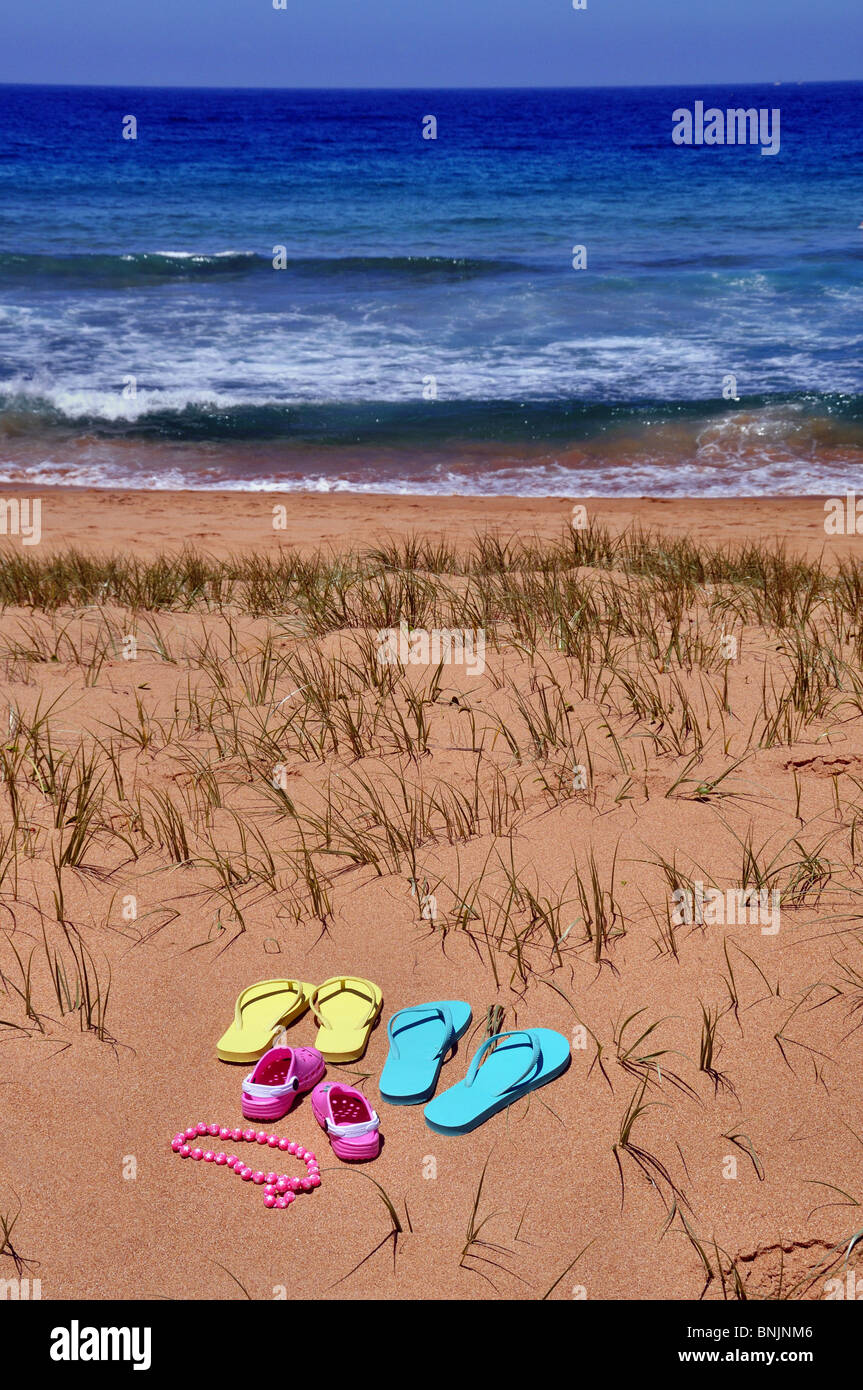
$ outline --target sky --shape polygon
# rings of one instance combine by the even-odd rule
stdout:
[[[858,80],[863,78],[863,5],[860,0],[586,0],[587,9],[574,10],[572,0],[276,0],[287,8],[274,10],[273,0],[0,0],[0,82],[207,86],[314,87],[585,86]]]

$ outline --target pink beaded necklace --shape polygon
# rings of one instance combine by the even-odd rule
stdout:
[[[264,1205],[269,1208],[287,1208],[294,1200],[299,1191],[309,1192],[321,1185],[320,1172],[315,1154],[297,1143],[261,1130],[233,1128],[199,1122],[175,1134],[171,1142],[171,1149],[182,1157],[208,1162],[231,1169],[244,1180],[264,1186]],[[255,1171],[234,1155],[190,1146],[190,1142],[206,1136],[239,1142],[253,1142],[289,1153],[304,1161],[307,1167],[307,1176],[302,1179],[272,1172]]]

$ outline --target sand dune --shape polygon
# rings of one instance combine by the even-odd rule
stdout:
[[[0,1134],[0,1215],[19,1216],[0,1254],[0,1274],[40,1277],[44,1298],[272,1298],[278,1288],[353,1298],[821,1298],[861,1220],[863,1129],[859,1106],[863,980],[859,860],[863,787],[861,572],[855,538],[825,539],[821,498],[696,502],[588,501],[589,529],[573,533],[560,501],[86,492],[44,492],[40,546],[4,541],[0,662],[5,739],[0,807],[0,1032],[5,1123]],[[418,1108],[386,1106],[375,1087],[387,1050],[383,1023],[360,1061],[329,1073],[363,1086],[383,1118],[384,1150],[371,1166],[351,1169],[333,1157],[304,1099],[277,1130],[316,1148],[324,1185],[286,1212],[268,1212],[247,1185],[170,1153],[172,1132],[198,1120],[238,1124],[241,1068],[218,1062],[214,1047],[245,984],[279,974],[317,981],[343,970],[370,976],[384,991],[384,1012],[436,997],[468,999],[475,1021],[440,1082],[459,1080],[489,1024],[555,1027],[571,1040],[574,1061],[565,1076],[462,1139],[432,1134]],[[381,664],[378,633],[406,622],[409,631],[482,631],[484,666]],[[738,889],[764,891],[753,920],[740,921]],[[289,1040],[311,1045],[316,1028],[306,1016]],[[710,903],[678,922],[677,905]],[[285,503],[285,527],[273,529],[273,507]]]

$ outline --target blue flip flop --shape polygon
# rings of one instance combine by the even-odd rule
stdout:
[[[553,1080],[565,1071],[571,1060],[569,1041],[562,1034],[543,1028],[508,1031],[486,1039],[474,1056],[465,1079],[432,1099],[423,1112],[431,1130],[444,1135],[468,1133],[527,1093]]]
[[[472,1017],[470,1005],[462,1000],[446,1000],[406,1007],[390,1017],[387,1029],[390,1048],[379,1082],[380,1094],[385,1101],[398,1105],[418,1104],[428,1100],[434,1093],[445,1057],[468,1028]]]

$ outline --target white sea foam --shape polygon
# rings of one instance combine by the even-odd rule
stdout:
[[[697,457],[660,463],[645,459],[628,462],[583,462],[575,469],[560,462],[513,461],[508,465],[489,468],[479,463],[471,470],[446,464],[412,464],[413,476],[391,476],[359,464],[330,475],[310,469],[288,473],[237,476],[228,457],[221,469],[209,455],[194,466],[165,463],[151,465],[138,454],[134,468],[117,459],[68,460],[58,455],[27,464],[7,459],[0,447],[0,484],[31,488],[74,485],[79,487],[279,493],[311,492],[434,496],[438,495],[584,498],[597,497],[716,497],[844,494],[848,489],[849,469],[854,466],[840,460],[822,463],[788,457],[741,460]]]

